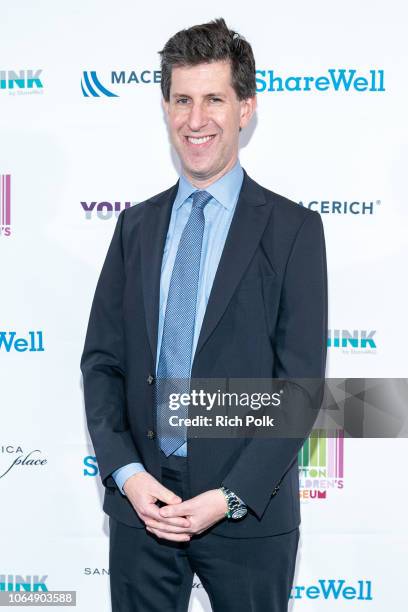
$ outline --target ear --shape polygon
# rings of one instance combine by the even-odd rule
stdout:
[[[247,125],[255,112],[257,105],[257,99],[256,95],[248,98],[240,101],[240,127],[243,128]]]

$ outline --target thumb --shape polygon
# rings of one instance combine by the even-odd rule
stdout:
[[[155,491],[155,495],[158,499],[166,504],[176,504],[181,502],[183,500],[179,496],[159,483],[158,484],[157,491]]]

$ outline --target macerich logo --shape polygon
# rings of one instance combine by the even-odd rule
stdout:
[[[125,85],[134,84],[139,85],[156,83],[160,83],[161,79],[161,70],[144,69],[139,72],[135,71],[125,72],[127,71],[111,71],[110,84],[114,86],[119,85]],[[119,97],[119,94],[113,91],[109,84],[109,88],[102,84],[101,80],[95,71],[82,71],[81,88],[84,97]]]
[[[313,599],[352,600],[369,601],[373,600],[372,591],[372,580],[359,580],[355,583],[349,584],[343,579],[319,579],[316,585],[304,586],[293,586],[291,592],[289,599]]]
[[[278,74],[273,70],[256,70],[257,93],[270,92],[286,92],[311,91],[320,92],[329,90],[347,92],[384,92],[384,70],[379,70],[375,69],[369,70],[369,74],[363,76],[354,69],[338,68],[340,69],[331,68],[327,70],[327,75],[307,76],[283,76]]]
[[[0,174],[0,236],[11,236],[11,174]]]
[[[342,348],[344,353],[352,354],[355,353],[372,353],[376,351],[377,347],[374,337],[376,330],[360,330],[356,329],[351,332],[351,331],[344,329],[329,329],[327,345],[330,348]]]
[[[84,97],[99,97],[103,96],[110,97],[118,97],[117,95],[106,88],[100,81],[97,76],[96,71],[84,71],[83,76],[81,80],[81,87]]]
[[[117,201],[113,202],[105,201],[97,202],[99,201],[81,201],[80,203],[82,208],[85,213],[85,220],[91,220],[95,215],[98,219],[105,220],[110,220],[114,214],[117,218],[121,211],[137,204],[137,202],[131,201],[124,201],[126,202]]]
[[[299,472],[300,496],[301,500],[316,499],[326,499],[328,489],[343,489],[344,483],[343,479],[344,475],[344,434],[343,430],[337,430],[329,433],[324,430],[314,430],[304,444],[298,454]]]
[[[347,214],[360,215],[372,215],[376,212],[376,207],[381,204],[381,200],[359,201],[347,201],[311,200],[313,201],[306,202],[300,201],[299,205],[316,211],[322,214],[326,214],[343,215]]]
[[[47,585],[45,583],[49,575],[24,575],[26,576],[15,574],[0,574],[0,592],[31,592],[48,591]]]
[[[6,90],[13,95],[16,93],[20,94],[35,93],[42,93],[43,85],[40,76],[42,72],[42,69],[35,70],[27,69],[28,70],[23,69],[18,71],[10,70],[0,70],[0,90]]]

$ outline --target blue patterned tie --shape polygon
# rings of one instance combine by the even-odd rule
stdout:
[[[169,408],[169,394],[174,393],[189,393],[189,380],[194,332],[202,243],[205,223],[204,208],[212,196],[205,191],[196,191],[193,195],[192,209],[181,236],[170,281],[165,314],[156,383],[155,394],[158,436],[160,446],[167,457],[182,446],[186,440],[186,426],[170,426],[169,421],[170,415],[185,419],[188,415],[188,406],[180,406],[175,412]]]

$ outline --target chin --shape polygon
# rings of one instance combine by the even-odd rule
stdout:
[[[186,164],[185,166],[189,173],[193,175],[200,176],[206,176],[212,172],[212,167],[207,165],[193,164]]]

